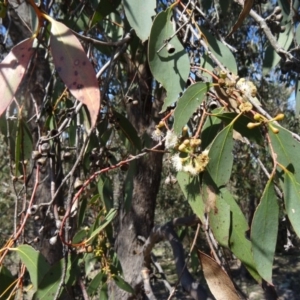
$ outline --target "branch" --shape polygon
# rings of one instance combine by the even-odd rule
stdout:
[[[176,271],[182,286],[189,294],[192,298],[196,300],[200,300],[209,299],[205,290],[197,281],[195,281],[191,274],[186,267],[185,262],[185,258],[184,249],[174,229],[175,226],[193,226],[201,221],[195,215],[187,217],[175,219],[161,226],[155,226],[152,230],[149,237],[145,243],[143,252],[144,256],[144,261],[146,265],[150,260],[151,252],[156,243],[159,243],[160,241],[167,240],[170,244],[172,248],[174,259],[175,259]]]

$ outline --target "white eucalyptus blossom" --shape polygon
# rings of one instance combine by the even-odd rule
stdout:
[[[168,130],[166,134],[165,145],[166,149],[174,148],[176,145],[178,140],[177,135],[173,132],[169,130]]]
[[[182,159],[179,155],[178,153],[176,154],[171,158],[173,166],[177,171],[182,171],[183,169],[183,163]]]
[[[193,176],[195,176],[199,174],[200,173],[198,169],[190,162],[190,163],[186,165],[183,167],[183,171],[188,173]]]
[[[158,128],[156,128],[152,133],[152,139],[155,141],[161,141],[163,139],[164,135],[164,133]]]

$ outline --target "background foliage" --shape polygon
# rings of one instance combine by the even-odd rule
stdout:
[[[1,149],[1,166],[0,213],[2,221],[0,263],[0,299],[19,297],[36,299],[145,298],[154,299],[158,292],[152,274],[153,267],[160,270],[152,251],[156,243],[164,241],[172,248],[179,285],[194,299],[207,299],[208,295],[217,299],[236,299],[247,296],[230,275],[232,261],[238,261],[263,289],[266,299],[278,299],[272,273],[275,254],[295,247],[300,231],[298,213],[300,209],[299,80],[299,1],[216,1],[140,1],[136,0],[54,1],[30,1],[21,4],[17,1],[0,1],[0,12],[2,19],[2,62],[0,66],[0,89],[3,94],[0,105]],[[159,271],[170,297],[174,294],[164,277],[163,271]],[[7,262],[16,257],[20,262],[19,266]]]

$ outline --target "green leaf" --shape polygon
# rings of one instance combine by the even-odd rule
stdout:
[[[45,275],[49,270],[50,266],[45,258],[41,253],[37,251],[32,247],[28,245],[20,245],[20,246],[16,248],[12,248],[11,250],[15,250],[26,267],[30,275],[30,278],[32,283],[35,288],[39,288],[38,287],[40,283],[43,279]]]
[[[295,93],[296,93],[295,98],[296,103],[295,108],[295,116],[298,118],[300,114],[300,80],[296,80]]]
[[[127,292],[133,294],[135,293],[133,288],[121,277],[117,275],[112,277],[114,278],[113,279],[118,287]]]
[[[282,127],[273,124],[272,126],[278,129],[280,133],[275,134],[269,129],[269,133],[273,149],[277,156],[277,161],[295,175],[296,181],[300,184],[300,163],[299,165],[300,157],[300,143],[296,141],[293,137],[291,132]]]
[[[1,281],[0,288],[0,295],[2,295],[2,297],[0,297],[0,300],[4,300],[9,299],[9,297],[10,293],[14,287],[13,283],[16,279],[7,268],[3,265],[1,265],[0,268],[0,283]]]
[[[51,53],[53,57],[53,61],[57,72],[73,96],[87,106],[90,114],[91,122],[91,126],[94,126],[96,122],[100,108],[100,91],[94,68],[87,57],[85,52],[81,44],[77,38],[68,27],[61,23],[51,19],[51,36],[50,41],[51,49]]]
[[[113,208],[113,199],[112,182],[110,178],[103,174],[102,173],[99,177],[98,183],[97,185],[99,194],[102,201],[105,206],[106,210],[107,211],[108,211]]]
[[[192,85],[185,91],[181,98],[179,98],[176,108],[174,112],[174,130],[175,134],[179,135],[181,133],[182,129],[186,124],[192,115],[205,99],[206,94],[212,85],[208,83],[199,82]]]
[[[77,225],[79,228],[82,224],[84,220],[87,207],[87,204],[88,202],[86,198],[82,199],[82,200],[80,204],[80,207],[78,215],[78,221]],[[95,197],[98,197],[98,195],[95,195]]]
[[[278,231],[279,208],[276,195],[274,189],[272,178],[268,181],[259,204],[256,210],[252,221],[251,228],[251,237],[253,257],[257,268],[257,270],[263,279],[272,284],[272,270],[275,251]]]
[[[177,101],[180,92],[184,89],[190,70],[190,63],[188,55],[176,35],[170,40],[169,45],[173,47],[174,53],[168,53],[168,46],[163,47],[157,54],[157,52],[174,33],[174,29],[172,21],[172,8],[168,8],[167,10],[159,13],[156,17],[153,23],[150,35],[148,49],[149,65],[154,78],[163,85],[167,92],[167,98],[165,99],[162,111],[166,110],[168,106]]]
[[[93,296],[91,295],[96,294],[99,289],[100,289],[102,284],[104,284],[107,280],[107,275],[105,273],[99,272],[92,280],[89,285],[87,289],[87,292],[89,296]]]
[[[285,209],[289,219],[298,237],[300,237],[300,220],[299,216],[300,210],[300,185],[298,181],[297,183],[295,176],[290,172],[286,171],[284,177],[284,195]]]
[[[152,22],[152,17],[156,14],[155,12],[156,4],[156,0],[149,0],[145,1],[135,0],[124,0],[123,2],[125,13],[129,23],[135,30],[137,35],[143,42],[147,40],[149,36],[151,30]]]
[[[272,45],[268,46],[265,52],[265,54],[263,62],[263,75],[265,75],[269,73],[271,69],[275,67],[279,62],[281,58],[276,52],[273,47]],[[278,40],[278,45],[285,50],[288,50],[293,40],[293,31],[292,27],[289,23],[284,33],[280,33],[280,36]]]
[[[15,176],[18,176],[19,174],[23,174],[22,165],[21,161],[26,160],[30,160],[33,147],[32,135],[26,123],[20,118],[18,121],[17,131],[16,135],[15,156],[16,171]]]
[[[282,9],[281,13],[283,17],[281,24],[282,25],[286,27],[285,31],[282,33],[280,33],[277,41],[278,45],[285,50],[288,50],[293,40],[294,35],[293,32],[294,29],[291,23],[290,16],[290,4],[284,0],[279,0],[278,3]],[[263,75],[265,75],[270,72],[270,70],[276,66],[282,58],[279,56],[271,45],[269,45],[266,50],[265,53],[263,63]],[[296,12],[297,10],[297,6],[299,6],[299,2],[295,1],[293,4]],[[298,4],[295,3],[298,2]]]
[[[107,284],[105,284],[101,286],[100,294],[99,295],[99,299],[103,300],[107,300],[109,299],[108,294],[108,288]]]
[[[199,218],[204,225],[205,221],[205,217],[204,219],[205,209],[205,205],[202,198],[200,194],[200,184],[199,177],[191,177],[188,173],[184,172],[178,172],[177,177],[178,182],[181,189],[185,197],[188,201],[193,211]]]
[[[115,209],[111,209],[108,213],[105,218],[101,223],[99,227],[93,231],[92,232],[89,237],[87,241],[89,241],[89,242],[103,230],[107,225],[111,223],[114,218],[117,214],[117,210]]]
[[[77,231],[72,240],[72,243],[75,244],[82,242],[87,236],[87,230],[83,229],[79,229],[81,230]]]
[[[264,140],[259,127],[256,127],[250,130],[247,126],[248,123],[253,121],[248,117],[244,115],[240,115],[238,119],[236,119],[233,125],[233,129],[237,131],[244,137],[248,138],[249,140],[254,142],[262,146],[264,145]],[[225,124],[230,124],[232,120],[236,118],[237,114],[238,113],[223,113],[221,114],[215,114],[216,117],[219,118],[224,121]]]
[[[211,208],[209,214],[209,223],[214,236],[221,246],[228,247],[229,235],[230,221],[230,206],[218,195],[216,195],[215,203],[214,208]]]
[[[117,7],[121,4],[121,0],[100,0],[99,4],[98,4],[95,12],[92,19],[92,26],[101,21],[112,12],[116,10]]]
[[[219,4],[221,8],[222,14],[226,16],[227,15],[227,11],[231,8],[231,5],[233,1],[231,0],[221,0],[223,1],[219,1]]]
[[[1,2],[0,5],[0,18],[5,18],[7,11],[7,5],[8,7],[7,3],[3,2]]]
[[[128,140],[132,146],[138,150],[141,150],[141,142],[140,138],[139,138],[136,130],[131,123],[126,117],[119,113],[115,111],[113,112],[115,119],[115,120],[119,126],[121,131]]]
[[[224,201],[230,206],[231,218],[230,236],[229,241],[229,246],[234,255],[239,259],[240,259],[254,279],[261,283],[261,278],[256,269],[256,267],[251,251],[251,242],[246,238],[245,234],[248,229],[248,224],[246,219],[240,208],[236,202],[233,197],[227,189],[223,188],[221,191],[221,195]]]
[[[233,157],[232,153],[233,147],[233,137],[232,139],[233,131],[233,126],[234,125],[230,124],[223,129],[217,136],[211,145],[209,153],[209,162],[207,166],[207,170],[217,187],[224,186],[230,179],[233,162]]]
[[[279,36],[277,42],[279,46],[285,50],[288,50],[293,40],[294,35],[293,32],[294,29],[290,21],[289,5],[285,5],[287,4],[283,0],[281,4],[279,0],[279,5],[281,5],[282,9],[283,20],[281,21],[281,25],[285,26],[286,28],[284,32],[279,34]],[[269,45],[266,50],[265,53],[263,63],[263,75],[265,75],[270,72],[270,70],[276,66],[279,62],[281,58],[276,52],[273,47],[274,46]]]
[[[39,287],[33,297],[33,300],[53,300],[55,294],[60,285],[60,283],[64,268],[64,258],[58,262],[51,267],[49,271],[48,271],[39,285]],[[78,255],[73,255],[75,256],[68,255],[68,260],[66,272],[65,282],[64,287],[70,287],[75,281],[77,276],[80,272],[78,264]],[[62,290],[59,299],[66,299],[65,290]]]
[[[117,41],[123,38],[124,31],[123,25],[124,23],[122,19],[122,18],[118,12],[114,12],[110,14],[99,24],[101,24],[106,35],[111,38],[112,41]],[[108,47],[106,46],[100,46],[100,45],[96,47],[103,53],[108,54]]]
[[[32,46],[34,38],[30,38],[21,42],[12,48],[8,55],[4,59],[0,64],[0,89],[1,93],[0,110],[0,117],[6,109],[11,103],[16,92],[22,80],[27,68],[29,62],[34,52]]]
[[[232,73],[236,74],[238,73],[236,61],[234,56],[228,47],[227,47],[222,43],[216,39],[216,37],[212,35],[209,31],[202,27],[200,27],[202,32],[206,38],[209,44],[209,48],[210,50],[222,64],[226,66]],[[210,59],[206,61],[209,65],[211,61]],[[214,65],[210,67],[214,68],[216,66]]]
[[[215,116],[223,111],[223,108],[218,108],[212,111],[212,115],[207,116],[206,120],[203,126],[201,134],[201,141],[202,141],[201,145],[202,149],[206,149],[211,143],[215,138],[218,133],[222,127],[221,126],[221,120]]]

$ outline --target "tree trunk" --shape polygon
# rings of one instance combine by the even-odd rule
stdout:
[[[43,102],[45,94],[45,89],[51,78],[51,72],[48,60],[45,57],[45,49],[39,48],[36,53],[17,93],[16,98],[19,103],[25,104],[25,111],[30,116],[36,115],[36,110],[41,111],[43,107]],[[57,229],[53,215],[45,216],[44,212],[37,212],[37,216],[40,213],[40,219],[36,221],[33,216],[26,226],[26,233],[25,240],[31,240],[38,237],[39,242],[35,244],[38,250],[40,250],[50,264],[52,264],[62,258],[62,245],[59,238],[53,246],[48,241]],[[25,24],[30,24],[30,9],[28,4],[24,1],[20,6],[17,2],[15,3],[16,11],[10,5],[8,13],[10,15],[4,19],[3,24],[9,31],[9,35],[14,45],[31,36],[32,34]],[[56,152],[57,156],[51,158],[55,165],[55,167],[50,168],[49,162],[50,158],[47,158],[47,164],[40,169],[39,174],[39,182],[35,196],[34,204],[51,201],[51,182],[55,182],[57,187],[63,176],[62,172],[57,168],[60,166],[59,159],[60,154]],[[28,178],[26,189],[27,193],[26,198],[31,196],[31,187],[34,186],[36,178],[36,161],[31,161],[32,169],[27,171],[32,172],[27,174]],[[36,118],[33,118],[29,125],[33,139],[33,145],[37,145],[40,138],[37,128]],[[63,196],[61,192],[54,204],[56,206],[63,206]],[[42,129],[44,120],[42,119],[39,124]]]
[[[154,217],[156,202],[156,197],[159,189],[162,167],[162,160],[163,154],[158,152],[151,152],[136,162],[136,168],[133,180],[133,192],[131,205],[128,213],[123,205],[121,205],[118,221],[115,246],[123,271],[125,280],[135,289],[136,293],[135,299],[142,299],[143,295],[142,288],[143,283],[141,274],[144,258],[142,252],[143,244],[142,240],[148,237],[154,224]],[[151,95],[152,77],[147,62],[143,65],[139,65],[138,69],[139,71],[138,76],[139,89],[132,95],[133,99],[138,100],[139,104],[127,106],[127,114],[130,121],[135,127],[140,137],[147,132],[151,137],[151,132],[156,128],[153,119],[160,109],[159,101],[153,101]],[[130,299],[130,295],[114,286],[113,290],[110,295],[110,299]],[[128,78],[134,78],[134,73],[135,69],[131,68],[134,72],[128,74]],[[127,60],[128,65],[133,63]],[[155,146],[154,141],[151,146]]]

